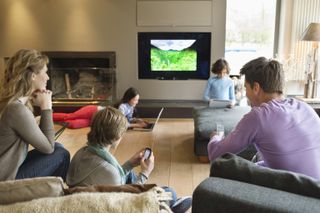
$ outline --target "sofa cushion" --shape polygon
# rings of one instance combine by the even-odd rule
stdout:
[[[106,212],[110,213],[127,212],[144,212],[146,213],[171,212],[170,208],[166,204],[163,199],[167,199],[164,190],[158,187],[155,187],[150,190],[139,194],[119,192],[112,192],[90,193],[88,192],[78,193],[66,196],[62,196],[54,198],[41,198],[26,202],[17,203],[8,205],[0,205],[0,212],[66,212]]]
[[[33,178],[17,180],[13,180],[0,182],[0,204],[9,204],[17,202],[28,201],[38,198],[47,197],[55,197],[63,195],[63,180],[59,177],[39,177],[37,178]]]
[[[249,161],[230,153],[226,153],[214,161],[211,166],[210,175],[212,177],[219,177],[227,179],[235,180],[248,183],[289,192],[302,195],[311,197],[320,198],[320,181],[313,178],[305,175],[287,171],[281,170],[272,169],[264,167],[259,166]]]

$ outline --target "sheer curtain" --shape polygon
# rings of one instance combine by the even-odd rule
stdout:
[[[286,81],[303,81],[305,78],[305,73],[308,68],[308,63],[310,63],[312,50],[312,42],[301,41],[301,36],[304,31],[311,22],[320,22],[320,0],[309,0],[305,1],[299,0],[282,0],[281,5],[279,39],[279,47],[277,57],[283,62],[286,73]]]

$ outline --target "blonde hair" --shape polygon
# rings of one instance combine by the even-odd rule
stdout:
[[[89,146],[90,145],[100,145],[102,146],[111,145],[116,141],[120,139],[127,129],[127,120],[125,116],[123,115],[121,111],[112,107],[109,106],[104,109],[97,112],[94,116],[91,122],[91,127],[90,131],[87,136]]]
[[[44,55],[40,52],[36,50],[32,49],[22,49],[17,52],[7,61],[3,82],[1,83],[0,96],[0,116],[7,105],[14,100],[21,97],[28,96],[32,95],[32,73],[38,74],[40,71],[49,61],[48,57]],[[32,106],[28,100],[27,105],[32,111]]]

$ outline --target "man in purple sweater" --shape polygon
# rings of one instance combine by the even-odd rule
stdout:
[[[320,180],[320,119],[314,110],[307,104],[292,98],[286,98],[283,96],[284,76],[282,66],[279,62],[261,57],[251,61],[244,65],[240,72],[245,78],[245,85],[247,97],[251,103],[252,110],[242,118],[235,128],[224,138],[214,132],[208,145],[208,152],[210,161],[214,160],[225,152],[238,153],[253,143],[263,159],[257,164],[267,167],[301,173],[315,178]]]

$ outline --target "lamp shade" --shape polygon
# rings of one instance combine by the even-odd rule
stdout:
[[[320,41],[320,23],[310,23],[309,25],[303,33],[301,39],[301,40],[308,41]]]

